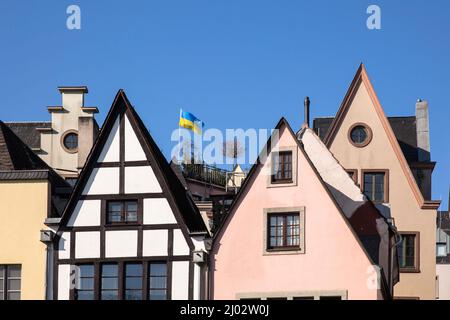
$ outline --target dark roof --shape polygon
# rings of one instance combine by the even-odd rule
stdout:
[[[183,174],[181,166],[178,164],[173,160],[171,160],[170,165],[170,166],[177,177],[185,189],[188,190],[189,188],[188,184]]]
[[[201,216],[195,204],[187,191],[179,180],[138,115],[127,98],[123,90],[119,90],[110,109],[103,125],[92,149],[90,153],[66,208],[60,225],[64,226],[73,210],[95,164],[105,143],[118,115],[122,114],[126,112],[129,117],[130,122],[138,132],[138,137],[155,173],[162,181],[162,189],[170,193],[168,200],[173,199],[175,205],[185,225],[190,232],[207,232],[207,229]]]
[[[47,129],[51,128],[51,122],[8,122],[4,124],[6,124],[22,141],[32,149],[40,148],[41,144],[40,133],[35,129],[40,128],[47,128]]]
[[[437,214],[437,226],[445,232],[450,235],[450,216],[449,211],[438,211]]]
[[[418,160],[417,153],[417,143],[416,124],[416,120],[415,116],[407,116],[405,117],[388,117],[388,120],[391,126],[405,157],[408,162],[415,162]],[[324,117],[322,118],[315,118],[313,121],[313,128],[316,133],[320,138],[323,142],[327,134],[329,129],[334,119],[333,117]]]
[[[127,98],[124,92],[121,89],[118,94],[121,94],[125,101],[137,123],[140,130],[142,132],[150,150],[152,155],[154,156],[158,166],[162,172],[163,176],[164,177],[177,205],[183,219],[190,232],[207,232],[207,229],[203,219],[189,192],[185,188],[172,169],[161,151],[155,142],[144,124]]]
[[[0,121],[0,171],[21,170],[33,170],[50,169],[50,167],[38,156],[13,132],[8,125]]]

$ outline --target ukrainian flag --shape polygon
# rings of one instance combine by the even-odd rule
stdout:
[[[200,134],[202,133],[202,128],[205,124],[199,119],[192,114],[188,112],[184,111],[180,109],[180,115],[179,126],[188,129],[193,130],[195,133]]]

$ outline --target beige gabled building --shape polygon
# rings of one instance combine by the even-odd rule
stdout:
[[[398,245],[400,270],[400,282],[394,287],[394,297],[400,299],[435,299],[436,286],[435,229],[436,213],[440,201],[431,201],[431,175],[435,165],[430,159],[429,125],[428,120],[428,104],[419,100],[416,106],[416,116],[387,118],[369,79],[364,65],[361,64],[337,113],[334,118],[319,118],[314,120],[314,129],[340,163],[348,172],[364,192],[387,218],[392,219],[403,239]]]
[[[65,86],[58,88],[62,98],[61,105],[47,107],[48,112],[51,114],[51,121],[23,122],[6,122],[6,124],[26,145],[59,174],[68,180],[74,182],[78,177],[79,172],[83,166],[97,136],[99,128],[94,116],[98,111],[97,107],[85,106],[85,96],[88,92],[87,86]]]

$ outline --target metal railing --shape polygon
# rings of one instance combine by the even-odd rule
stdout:
[[[225,187],[227,183],[227,175],[228,171],[210,165],[204,164],[183,164],[183,172],[185,177],[208,183],[214,184],[220,186]]]

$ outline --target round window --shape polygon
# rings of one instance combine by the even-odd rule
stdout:
[[[350,128],[349,133],[349,139],[353,145],[357,146],[358,147],[363,147],[369,144],[372,138],[372,133],[369,127],[363,124],[355,124]]]
[[[70,132],[66,134],[65,133],[63,140],[63,145],[65,149],[69,152],[76,152],[78,148],[78,134],[74,132]]]

